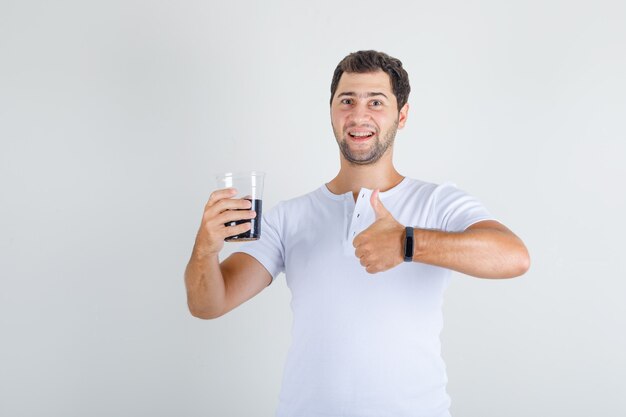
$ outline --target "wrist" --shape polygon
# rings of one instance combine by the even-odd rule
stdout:
[[[436,242],[437,237],[440,232],[436,230],[424,229],[418,228],[414,228],[414,235],[413,260],[415,262],[425,262],[429,256],[433,249],[433,246]]]
[[[192,250],[192,256],[198,260],[205,261],[215,257],[219,258],[220,248],[213,247],[205,242],[204,240],[197,239]]]

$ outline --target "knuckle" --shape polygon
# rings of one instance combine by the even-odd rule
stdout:
[[[207,206],[204,211],[203,214],[203,221],[205,222],[211,218],[212,218],[214,213],[210,206]]]
[[[213,232],[213,228],[211,224],[206,220],[204,220],[202,226],[206,234],[210,236]]]
[[[217,190],[211,193],[209,197],[208,204],[213,204],[219,200],[219,191]]]

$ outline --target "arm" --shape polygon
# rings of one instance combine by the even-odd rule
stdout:
[[[218,255],[223,247],[225,237],[242,233],[250,228],[250,223],[245,223],[234,226],[224,226],[228,222],[254,217],[256,213],[241,209],[250,209],[250,202],[246,200],[228,198],[235,194],[225,190],[219,190],[212,194],[206,206],[202,221],[191,256],[185,271],[185,281],[188,306],[192,315],[205,319],[217,318],[256,295],[271,282],[271,275],[256,259],[249,255],[235,252],[220,264]]]
[[[522,241],[505,226],[495,221],[482,221],[471,226],[463,232],[454,233],[431,230],[415,229],[414,261],[447,268],[479,278],[512,278],[523,274],[529,269],[530,261],[528,252]],[[404,242],[404,231],[400,241]]]
[[[414,261],[446,268],[481,278],[510,278],[521,275],[528,270],[530,262],[528,252],[522,241],[503,225],[495,221],[480,221],[462,232],[447,232],[414,228]],[[369,273],[382,272],[403,263],[405,227],[396,221],[379,200],[376,191],[372,196],[371,202],[376,214],[376,221],[354,239],[355,254]]]
[[[187,292],[187,299],[190,312],[193,316],[204,319],[211,319],[220,317],[258,294],[271,283],[271,274],[253,257],[244,253],[234,253],[220,264],[217,255],[211,256],[201,256],[193,254],[187,266],[185,273],[185,281]]]

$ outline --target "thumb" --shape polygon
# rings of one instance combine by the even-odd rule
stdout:
[[[376,189],[372,194],[370,200],[372,206],[374,210],[376,216],[376,220],[386,217],[390,216],[390,212],[385,208],[380,199],[379,193],[379,189]]]

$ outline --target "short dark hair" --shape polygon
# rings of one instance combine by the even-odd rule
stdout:
[[[371,50],[350,53],[338,64],[334,72],[331,84],[331,96],[330,100],[331,106],[340,78],[344,72],[353,73],[362,73],[375,72],[381,70],[388,74],[390,78],[393,92],[396,97],[398,105],[398,112],[405,105],[408,100],[410,89],[408,74],[402,65],[401,61],[382,52]]]

